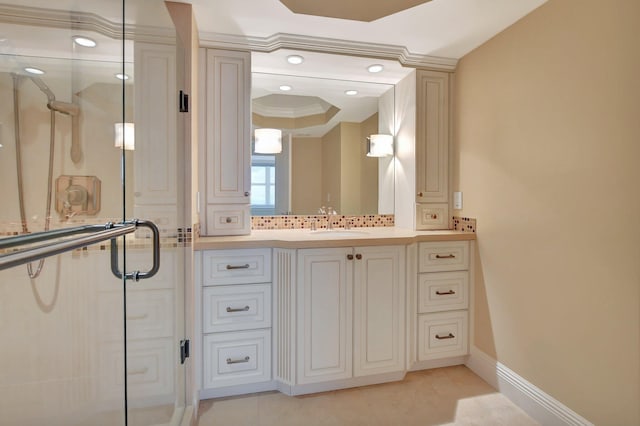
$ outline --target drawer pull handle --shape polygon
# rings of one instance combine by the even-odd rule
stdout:
[[[230,223],[232,222],[232,218],[231,217],[227,217],[225,221],[225,222],[229,224]]]
[[[435,259],[452,259],[456,257],[454,254],[450,254],[444,255],[437,254],[435,257],[437,258]]]
[[[143,315],[133,316],[126,316],[126,320],[142,320],[148,318],[148,314],[141,314]]]
[[[455,291],[451,290],[449,290],[445,292],[437,291],[436,290],[436,295],[452,295],[456,294]]]
[[[249,264],[239,265],[228,265],[230,264],[226,265],[226,269],[229,270],[245,269],[249,269],[250,267],[250,265]]]
[[[450,333],[446,336],[441,336],[437,334],[436,334],[435,338],[440,340],[447,339],[451,339],[456,337],[451,333]]]
[[[231,313],[236,312],[240,312],[249,311],[250,307],[248,306],[243,307],[245,308],[234,308],[228,307],[226,308],[226,312]]]
[[[250,358],[249,356],[246,356],[242,359],[238,359],[234,360],[230,358],[228,358],[226,359],[226,363],[230,365],[233,364],[245,363],[249,362]]]
[[[140,369],[128,371],[127,374],[130,375],[143,375],[147,373],[148,372],[148,368],[145,367]]]

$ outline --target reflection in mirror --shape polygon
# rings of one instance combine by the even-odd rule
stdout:
[[[252,215],[280,215],[284,214],[315,215],[321,206],[332,207],[340,215],[393,214],[393,157],[367,157],[367,137],[377,133],[392,134],[394,114],[394,84],[388,84],[254,72],[252,76],[252,123],[254,129],[271,128],[282,130],[282,151],[276,154],[267,155],[254,153],[252,157]]]

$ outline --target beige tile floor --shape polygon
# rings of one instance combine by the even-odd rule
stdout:
[[[408,373],[403,381],[371,386],[293,397],[276,392],[270,392],[234,397],[201,401],[199,426],[311,426],[320,425],[377,426],[479,425],[529,426],[538,424],[519,408],[464,366],[456,366]]]

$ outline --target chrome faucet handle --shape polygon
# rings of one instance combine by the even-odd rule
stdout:
[[[327,214],[327,211],[325,206],[321,206],[318,210],[318,213],[321,214]]]

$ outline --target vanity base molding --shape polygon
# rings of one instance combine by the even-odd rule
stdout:
[[[331,381],[316,383],[297,385],[290,385],[283,383],[278,383],[278,390],[287,395],[293,396],[337,390],[385,383],[399,381],[404,379],[406,371],[400,371],[398,372],[388,373]]]
[[[447,367],[466,364],[469,356],[468,355],[459,356],[439,359],[422,361],[418,361],[412,365],[408,371],[412,372],[417,371],[431,369]]]
[[[205,388],[200,391],[200,399],[206,399],[217,398],[249,394],[253,393],[264,392],[279,390],[279,383],[273,380],[270,381],[257,383],[230,386],[218,388]]]

